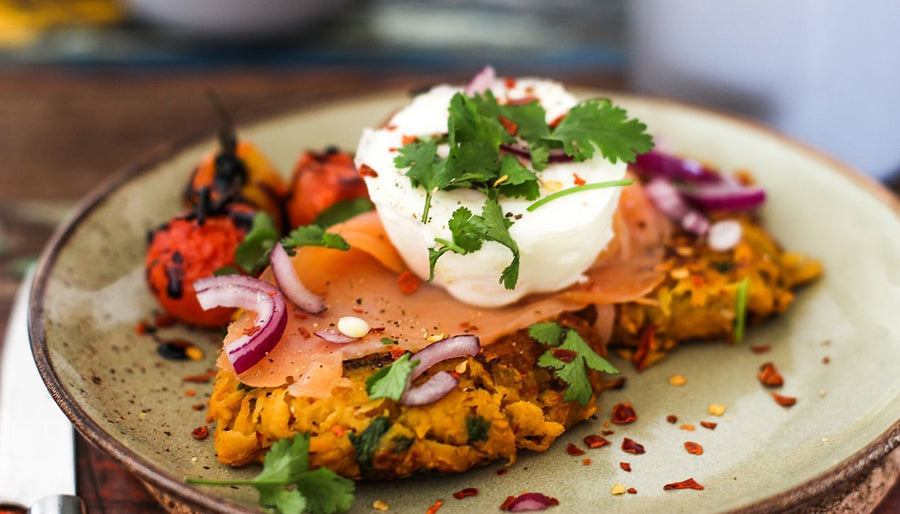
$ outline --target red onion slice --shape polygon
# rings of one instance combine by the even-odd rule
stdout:
[[[520,495],[512,502],[508,505],[507,510],[512,512],[533,511],[540,511],[544,510],[551,505],[557,505],[558,501],[541,493],[525,493]]]
[[[424,383],[416,387],[408,388],[401,398],[400,403],[407,406],[415,406],[433,403],[443,397],[456,387],[459,381],[446,371],[440,371],[430,378]]]
[[[430,345],[412,356],[412,360],[417,360],[419,363],[412,372],[409,380],[411,381],[420,376],[435,364],[453,358],[476,355],[480,350],[480,341],[477,336],[468,334],[454,336],[441,340]]]
[[[336,330],[330,329],[325,329],[314,332],[314,335],[322,339],[332,343],[343,344],[359,341],[359,338],[354,338],[341,333]]]
[[[204,310],[220,307],[241,308],[256,312],[257,316],[252,329],[225,346],[225,352],[236,373],[241,374],[263,359],[280,341],[286,325],[286,307],[284,298],[280,291],[272,285],[259,279],[241,275],[225,275],[200,279],[193,283],[199,303]]]
[[[683,199],[680,191],[667,180],[662,178],[654,178],[645,185],[644,190],[656,208],[673,221],[677,222],[686,230],[698,235],[704,235],[709,227],[709,221],[700,213],[690,207]]]
[[[287,298],[301,309],[312,314],[322,313],[326,308],[324,299],[315,295],[307,289],[297,275],[290,257],[280,243],[276,243],[271,252],[270,259],[273,275],[280,289]]]
[[[745,210],[755,208],[763,204],[766,198],[765,190],[756,186],[744,186],[736,183],[722,182],[717,184],[708,184],[700,185],[690,188],[685,188],[680,192],[688,202],[705,211],[730,211]]]
[[[500,145],[501,149],[516,155],[530,159],[531,157],[530,149],[526,143],[518,139],[515,143],[503,143]],[[559,148],[549,149],[549,153],[548,162],[569,162],[573,160],[573,158],[565,153],[565,149]]]
[[[637,156],[635,161],[632,165],[633,169],[640,174],[649,178],[663,178],[691,183],[718,183],[723,179],[718,173],[705,167],[697,161],[689,159],[683,159],[655,150]]]
[[[470,96],[484,92],[492,86],[497,81],[496,73],[493,67],[488,65],[475,75],[465,87],[465,95]]]

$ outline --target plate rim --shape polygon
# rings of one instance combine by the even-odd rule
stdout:
[[[167,472],[131,450],[102,428],[78,403],[58,376],[50,355],[43,322],[44,298],[50,273],[63,250],[83,221],[124,185],[148,172],[158,165],[195,145],[214,137],[214,132],[202,131],[189,136],[160,144],[109,176],[77,203],[67,218],[54,232],[41,254],[30,293],[28,308],[28,335],[33,355],[41,377],[54,400],[83,437],[112,457],[137,477],[145,487],[173,495],[188,505],[220,512],[239,513],[258,512],[170,476]],[[850,456],[816,476],[787,490],[729,511],[735,513],[779,511],[803,506],[821,497],[830,490],[840,490],[872,469],[900,445],[900,418],[891,427]],[[900,199],[879,182],[820,150],[756,121],[723,111],[674,99],[572,85],[572,91],[607,94],[626,100],[638,101],[701,114],[771,136],[810,157],[825,161],[830,168],[862,187],[865,191],[900,217]],[[239,115],[234,125],[245,130],[257,124],[298,115],[348,102],[373,102],[393,96],[399,98],[404,90],[389,86],[372,93],[342,95],[305,102],[292,101],[287,105],[272,106],[252,115]]]

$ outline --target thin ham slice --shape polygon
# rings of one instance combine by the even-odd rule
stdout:
[[[589,304],[608,305],[640,298],[653,289],[665,275],[658,270],[662,253],[660,228],[639,209],[641,219],[623,209],[616,224],[618,245],[599,258],[597,263],[586,273],[588,281],[555,294],[533,296],[510,306],[491,309],[463,304],[438,287],[424,283],[411,294],[403,294],[397,278],[404,269],[402,260],[390,243],[375,211],[366,213],[330,229],[346,238],[351,247],[347,252],[311,246],[299,249],[293,259],[295,269],[306,288],[326,299],[327,311],[311,316],[292,305],[288,305],[288,323],[281,341],[266,358],[238,378],[247,385],[257,387],[276,387],[288,383],[293,396],[327,397],[340,382],[343,361],[389,350],[393,346],[415,352],[442,337],[468,332],[478,335],[482,345],[489,345],[503,336],[538,322],[554,318],[562,312],[580,309]],[[357,342],[345,344],[331,343],[313,335],[315,331],[334,327],[341,316],[355,316],[366,320],[373,331]],[[225,340],[226,344],[251,328],[255,313],[245,312],[229,326]],[[623,191],[622,202],[641,205],[640,186],[631,185]],[[611,329],[614,312],[606,307],[599,332],[608,333]],[[217,365],[233,372],[230,363],[221,355]],[[382,338],[398,341],[396,345],[384,345]]]

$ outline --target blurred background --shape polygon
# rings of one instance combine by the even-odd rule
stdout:
[[[325,100],[392,88],[411,88],[443,80],[462,82],[488,63],[504,75],[544,75],[580,85],[666,96],[743,115],[770,125],[900,189],[900,2],[892,0],[603,0],[324,0],[0,0],[0,334],[23,269],[32,263],[57,224],[75,203],[109,175],[156,147],[199,133],[213,134],[218,120],[202,91],[213,87],[238,120],[270,115]],[[149,510],[154,503],[128,487],[121,470],[81,443],[78,480],[93,476],[95,500],[103,502],[99,482],[114,497],[119,483]],[[900,506],[897,490],[892,505]]]

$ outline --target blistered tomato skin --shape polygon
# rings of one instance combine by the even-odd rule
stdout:
[[[347,153],[331,148],[320,153],[307,151],[301,156],[295,167],[289,188],[287,207],[288,216],[292,227],[311,224],[321,213],[339,201],[366,198],[368,194],[365,183],[354,165],[353,158]]]
[[[150,289],[157,300],[169,314],[186,323],[206,327],[217,327],[225,325],[230,319],[232,309],[220,308],[204,311],[197,301],[192,283],[198,279],[212,276],[216,269],[233,265],[236,249],[246,234],[248,214],[242,211],[234,214],[209,217],[205,219],[202,225],[195,218],[175,218],[151,234],[145,262],[145,275]]]

